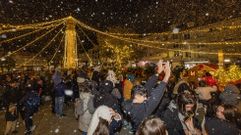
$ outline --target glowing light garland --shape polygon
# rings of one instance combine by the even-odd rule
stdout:
[[[81,26],[82,26],[82,27],[87,29],[101,34],[104,35],[114,38],[119,39],[123,41],[126,41],[127,42],[136,44],[150,48],[160,49],[163,50],[167,50],[181,52],[187,52],[199,54],[208,54],[215,55],[219,54],[216,52],[212,52],[198,51],[186,50],[176,49],[172,49],[159,47],[147,45],[139,42],[137,42],[141,40],[133,40],[135,41],[129,40],[129,38],[118,37],[118,36],[108,34],[108,33],[100,31],[91,27],[87,26],[84,24],[80,22],[76,22]],[[241,54],[241,53],[224,53],[225,55],[234,56],[240,56]],[[78,21],[77,19],[76,21]],[[187,44],[186,42],[185,44]]]
[[[241,41],[233,42],[226,42],[228,41],[220,42],[187,42],[189,43],[185,42],[175,42],[165,41],[167,42],[163,41],[158,41],[142,40],[130,38],[121,37],[114,35],[112,35],[106,32],[103,32],[94,28],[91,27],[75,19],[76,22],[82,27],[88,30],[96,32],[100,34],[101,34],[115,38],[123,40],[127,40],[132,41],[145,43],[158,44],[167,44],[171,45],[175,44],[188,45],[241,45]]]
[[[50,30],[48,31],[44,34],[38,37],[34,40],[32,42],[28,43],[22,47],[12,52],[11,53],[4,56],[0,58],[1,59],[7,56],[9,56],[18,52],[24,48],[31,45],[40,39],[47,35],[54,30],[59,26],[63,23],[60,24],[56,26]]]
[[[62,31],[64,27],[62,27],[59,31],[47,44],[34,56],[23,64],[24,65],[25,65],[32,61],[38,56],[48,47],[49,47],[49,46],[55,39]]]
[[[24,37],[36,33],[42,30],[44,30],[44,29],[49,29],[49,28],[55,27],[56,25],[55,26],[52,26],[52,25],[51,26],[46,26],[46,27],[41,28],[34,31],[29,32],[22,35],[12,38],[11,39],[3,40],[3,41],[0,41],[0,44],[2,44],[2,43],[10,42],[17,39],[22,38]],[[58,25],[58,24],[57,24]]]
[[[44,27],[46,25],[50,25],[55,23],[59,23],[65,21],[66,19],[67,18],[63,18],[59,19],[52,21],[37,23],[32,24],[20,25],[3,24],[0,24],[1,27],[0,28],[5,29],[14,29],[18,30],[29,29],[36,29],[36,27]],[[1,34],[3,32],[1,31],[0,31]]]
[[[81,46],[85,53],[90,62],[92,63],[92,60],[86,50],[81,42],[80,38],[77,32],[76,34],[78,39],[81,45]]]
[[[73,19],[82,32],[93,45],[95,45],[94,43],[83,30],[82,28],[110,37],[121,40],[122,41],[131,43],[145,47],[156,49],[166,50],[173,51],[182,52],[186,52],[200,54],[216,55],[219,53],[217,52],[196,51],[190,50],[176,49],[166,48],[148,45],[146,44],[161,44],[172,45],[176,44],[183,45],[236,45],[241,45],[241,41],[227,42],[228,41],[216,42],[185,42],[179,41],[175,42],[165,41],[159,41],[143,40],[124,37],[122,36],[144,36],[156,34],[160,35],[164,34],[165,35],[172,35],[174,34],[170,32],[158,33],[136,34],[129,33],[127,34],[114,33],[104,32],[89,26],[73,18]],[[53,21],[41,23],[32,24],[28,25],[0,25],[3,29],[4,28],[8,30],[1,30],[0,28],[0,33],[15,32],[20,30],[33,29],[38,29],[20,36],[5,40],[1,42],[0,43],[7,42],[9,42],[32,34],[44,29],[51,28],[53,28],[47,32],[34,40],[31,42],[7,55],[3,56],[2,58],[16,53],[26,47],[31,45],[32,44],[45,36],[51,32],[56,28],[68,20],[69,17],[61,19],[60,19]],[[235,25],[233,26],[228,26],[214,27],[214,30],[237,29],[241,29],[241,25]],[[193,32],[207,32],[211,29],[207,28],[202,28],[204,29],[188,30],[182,31],[176,34],[188,33]],[[224,55],[235,56],[241,56],[241,53],[224,53]],[[86,55],[90,61],[92,61],[84,47],[82,43],[81,46],[84,50]],[[56,53],[56,51],[54,55],[51,59],[51,62],[54,57],[55,57]],[[80,38],[77,32],[77,36],[80,42]]]
[[[209,32],[210,30],[211,27],[213,30],[217,30],[221,31],[229,29],[233,30],[234,28],[234,30],[239,29],[241,29],[241,25],[234,25],[218,26],[211,26],[219,23],[221,23],[220,22],[216,23],[215,23],[204,26],[197,27],[190,29],[184,30],[177,33],[178,34],[195,33],[200,33]],[[144,36],[155,35],[170,35],[174,34],[173,32],[169,32],[153,33],[145,33],[141,34],[131,33],[112,33],[108,32],[108,34],[116,35],[121,36],[141,36],[146,35]],[[206,28],[209,27],[210,27],[210,28]],[[240,17],[239,19],[241,19]]]
[[[97,46],[89,37],[83,30],[80,26],[79,28],[84,35],[87,39],[89,42],[90,40],[90,42],[93,46]],[[79,26],[78,24],[77,27]]]
[[[63,40],[65,36],[65,35],[64,33],[57,48],[54,54],[48,63],[50,64],[55,57],[58,52],[59,49],[64,40]]]

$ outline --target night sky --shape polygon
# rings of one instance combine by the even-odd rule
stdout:
[[[241,16],[241,0],[0,0],[0,23],[20,24],[24,24],[48,21],[65,17],[71,15],[83,22],[91,26],[104,31],[111,27],[118,26],[138,33],[161,32],[171,30],[171,26],[178,27],[182,29],[186,29],[189,22],[194,22],[195,26],[199,26],[216,22],[227,19],[239,17]]]

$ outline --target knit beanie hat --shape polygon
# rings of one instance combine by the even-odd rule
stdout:
[[[241,98],[240,91],[236,86],[232,84],[228,84],[224,89],[224,90],[220,95],[219,97],[222,102],[222,103],[226,104],[235,105],[239,103],[237,102],[239,102]]]

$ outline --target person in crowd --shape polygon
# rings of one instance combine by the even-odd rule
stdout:
[[[93,103],[93,99],[94,95],[91,94],[91,89],[83,87],[80,87],[83,85],[80,85],[79,90],[80,88],[80,96],[79,101],[77,101],[75,105],[76,109],[76,113],[78,120],[78,125],[79,129],[82,133],[82,135],[86,135],[88,130],[89,125],[92,117],[93,113],[95,110]],[[79,81],[79,83],[83,82],[78,79]]]
[[[157,107],[164,94],[166,85],[170,76],[170,69],[169,62],[167,62],[163,67],[162,60],[160,60],[157,64],[157,74],[152,76],[148,81],[146,84],[146,87],[142,86],[143,85],[138,85],[133,88],[133,98],[132,102],[128,102],[123,104],[123,108],[125,113],[129,115],[133,124],[132,123],[134,133],[138,127],[143,119],[146,117],[151,115]],[[158,78],[159,74],[163,72],[164,70],[165,76],[158,86],[155,89],[154,86],[156,85]],[[150,90],[150,97],[147,97],[148,93],[147,90]]]
[[[72,84],[73,96],[72,97],[74,102],[75,100],[75,99],[79,98],[79,88],[77,80],[78,76],[77,78],[77,71],[74,71],[73,75],[72,76]]]
[[[121,110],[120,104],[118,100],[112,93],[114,89],[114,87],[113,80],[117,80],[115,78],[115,76],[113,72],[112,73],[108,75],[108,72],[105,76],[104,72],[103,75],[102,81],[100,81],[98,89],[98,94],[95,94],[94,100],[94,104],[95,108],[96,108],[102,105],[105,105],[111,108],[120,114],[122,113]],[[114,119],[110,124],[110,134],[113,134],[119,131],[121,127],[122,123],[122,120],[117,121]]]
[[[140,125],[137,130],[136,135],[168,135],[168,133],[165,126],[164,121],[163,121],[159,118],[154,116],[150,116],[145,119],[144,119]]]
[[[62,79],[62,75],[60,70],[61,69],[57,68],[53,71],[52,80],[52,82],[53,88],[51,92],[52,100],[52,112],[55,113],[55,89],[58,84],[61,83]]]
[[[97,130],[97,128],[100,123],[100,118],[101,118],[107,121],[109,126],[109,124],[113,121],[114,118],[117,122],[118,121],[122,119],[121,115],[113,110],[112,108],[102,105],[103,106],[99,106],[94,113],[89,126],[88,130],[87,135],[93,135],[94,133],[98,131],[99,132],[99,130]],[[108,127],[108,128],[110,132],[110,127]],[[100,125],[101,126],[103,123]]]
[[[119,103],[122,103],[124,99],[123,98],[123,88],[124,84],[123,86],[124,78],[122,74],[121,73],[118,77],[118,78],[117,82],[115,86],[116,90],[113,90],[112,93],[116,98],[117,96],[117,98],[119,101]]]
[[[54,85],[54,87],[58,85],[60,82],[61,84],[62,78],[61,72],[59,68],[55,68],[57,69],[55,70],[53,75],[52,78]]]
[[[226,105],[220,104],[222,105],[218,105],[215,109],[215,113],[213,117],[207,117],[205,121],[205,128],[208,135],[239,135],[241,134],[240,125],[241,120],[240,113],[236,107],[231,105]]]
[[[62,80],[60,83],[56,85],[54,89],[55,97],[55,112],[57,117],[63,117],[64,115],[63,110],[65,95],[65,91],[66,87],[64,82]]]
[[[216,85],[210,86],[207,85],[205,81],[199,81],[199,87],[196,88],[195,91],[198,95],[199,99],[200,100],[204,102],[209,102],[207,101],[211,100],[212,96],[211,94],[212,92],[216,92],[217,91],[217,87]]]
[[[33,130],[35,130],[36,125],[33,124],[33,116],[38,110],[38,108],[40,104],[40,99],[37,92],[35,91],[33,87],[33,83],[26,85],[29,87],[26,87],[26,91],[25,95],[21,98],[20,103],[21,108],[21,112],[20,112],[23,117],[25,124],[26,129],[25,130],[25,135],[29,135],[31,134]]]
[[[233,84],[227,84],[229,85],[225,86],[224,91],[221,93],[219,97],[222,103],[225,104],[233,105],[237,107],[240,112],[241,112],[241,97],[240,90]]]
[[[97,65],[99,66],[94,67],[93,72],[92,78],[90,79],[92,80],[99,84],[101,76],[100,70],[101,72],[101,66]]]
[[[132,75],[127,75],[126,78],[123,83],[124,87],[123,88],[123,96],[125,101],[128,100],[132,99],[131,98],[131,91],[133,87],[134,76]]]
[[[181,135],[185,134],[187,135],[198,134],[196,135],[201,134],[200,130],[198,129],[201,129],[201,124],[199,124],[197,120],[194,116],[196,115],[195,113],[197,102],[196,98],[194,94],[188,90],[185,90],[177,95],[177,99],[175,103],[171,106],[168,107],[168,108],[163,114],[161,118],[166,123],[167,131],[168,129],[168,134],[173,135]]]
[[[17,104],[21,98],[22,95],[21,94],[19,90],[18,89],[17,84],[17,80],[11,79],[13,80],[9,81],[9,85],[6,89],[6,90],[3,95],[4,106],[7,106],[12,103],[15,104]]]
[[[17,117],[17,106],[14,104],[10,104],[6,109],[5,120],[6,118],[6,128],[4,134],[5,135],[9,135],[17,133],[16,129]]]

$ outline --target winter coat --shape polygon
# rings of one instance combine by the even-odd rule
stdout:
[[[88,103],[90,98],[94,95],[92,95],[89,93],[85,92],[81,92],[80,95],[80,101],[83,102],[83,108],[78,108],[77,106],[77,109],[82,109],[82,110],[84,113],[80,115],[79,116],[79,129],[82,131],[87,132],[92,116],[92,115],[89,110],[88,107]]]
[[[21,99],[21,95],[22,96],[20,91],[16,88],[10,88],[12,87],[8,88],[4,94],[3,95],[3,99],[5,107],[6,106],[10,104],[11,103],[19,103],[17,102]]]
[[[133,87],[133,85],[131,81],[126,79],[124,82],[123,95],[124,99],[127,100],[131,99],[131,91]]]
[[[180,119],[178,115],[178,111],[175,105],[173,104],[172,103],[174,102],[171,102],[171,107],[170,105],[166,111],[165,111],[161,117],[161,119],[165,122],[167,130],[169,135],[185,135],[185,133],[183,127],[183,126]],[[194,118],[193,120],[194,124],[195,129],[196,128],[200,128],[199,129],[201,128],[199,124],[198,126],[198,120]]]
[[[241,135],[241,131],[233,125],[230,123],[229,123],[226,121],[216,118],[211,118],[207,117],[206,120],[205,124],[205,128],[208,134],[209,135]]]
[[[52,77],[53,83],[54,81],[54,86],[57,86],[60,82],[61,84],[62,78],[61,80],[62,75],[61,77],[61,72],[59,71],[55,71],[54,75]]]
[[[65,96],[65,92],[64,94],[66,87],[66,85],[62,82],[60,83],[56,86],[55,87],[54,89],[55,97],[64,97]]]
[[[125,102],[123,105],[124,113],[125,113],[130,116],[132,123],[133,121],[133,130],[136,131],[136,130],[141,122],[142,122],[144,118],[152,114],[157,107],[161,100],[163,95],[164,95],[166,84],[165,82],[161,82],[157,87],[151,90],[150,91],[150,95],[148,99],[143,103],[139,104],[131,102]],[[156,84],[156,82],[154,83],[153,79],[157,81],[157,76],[153,76],[148,80],[147,84],[149,82],[151,82],[155,84],[149,85],[151,86],[150,88]]]
[[[117,98],[110,93],[113,91],[113,83],[111,81],[105,80],[106,81],[100,82],[99,90],[97,94],[95,94],[94,101],[94,107],[96,108],[100,106],[101,105],[105,105],[109,107],[114,107],[112,106],[117,105],[119,104]]]

